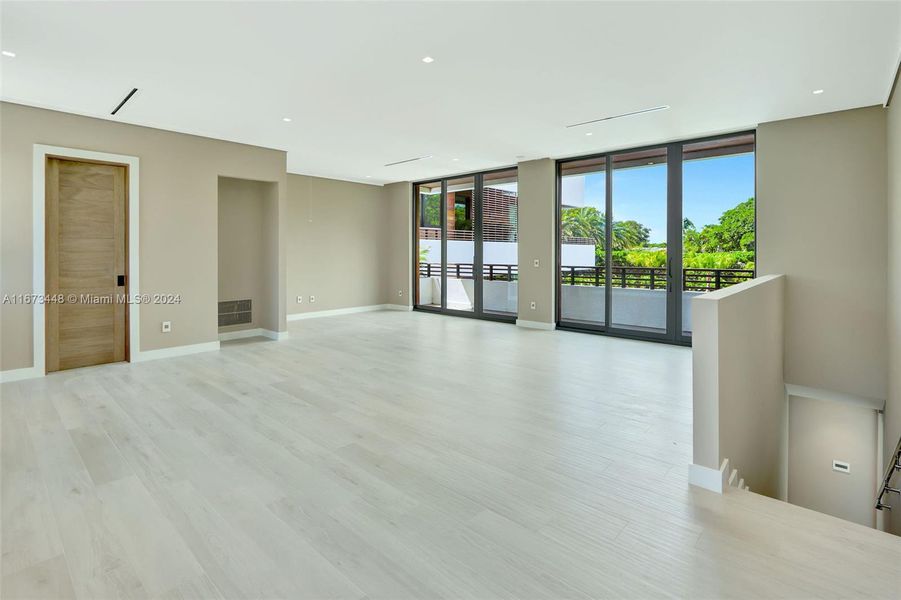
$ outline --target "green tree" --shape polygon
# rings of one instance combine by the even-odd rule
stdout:
[[[613,224],[614,249],[628,249],[646,246],[649,241],[650,233],[650,229],[638,222],[633,220],[625,221],[614,221]]]
[[[596,247],[602,252],[606,249],[606,218],[596,207],[590,207],[566,208],[561,211],[561,227],[563,236],[587,238],[593,241]],[[644,246],[649,240],[650,230],[639,222],[632,220],[626,221],[614,221],[612,231],[612,245],[614,250],[630,249]]]
[[[707,252],[729,252],[744,251],[753,252],[755,248],[755,199],[752,197],[732,208],[727,210],[720,216],[718,225],[705,225],[698,237],[699,241],[696,251]]]
[[[580,208],[566,208],[561,210],[561,227],[562,235],[566,237],[575,237],[591,239],[596,245],[603,246],[605,242],[605,220],[598,209],[594,207],[584,207]]]
[[[700,234],[697,230],[693,222],[687,218],[683,218],[683,251],[687,253],[695,253],[701,251],[701,241]]]
[[[441,194],[424,194],[421,196],[422,200],[423,224],[427,227],[441,227],[441,215],[440,211],[441,201]]]

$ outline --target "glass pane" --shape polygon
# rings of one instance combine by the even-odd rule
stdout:
[[[613,158],[612,271],[612,326],[644,332],[665,333],[667,328],[667,279],[666,274],[667,246],[667,148],[657,148],[615,155]]]
[[[518,190],[517,169],[507,171],[491,173],[483,176],[482,208],[483,256],[483,311],[506,315],[517,315],[518,281]]]
[[[447,181],[446,205],[447,219],[447,279],[446,283],[447,297],[447,309],[469,311],[474,310],[474,275],[473,271],[474,255],[474,177],[466,177]]]
[[[561,237],[561,296],[560,300],[561,320],[571,322],[598,325],[605,324],[605,241],[606,219],[606,184],[605,157],[567,162],[561,166],[561,211],[560,215]]]
[[[691,299],[695,296],[753,278],[755,267],[755,180],[754,134],[683,145],[683,225],[682,322],[683,336],[691,333]]]
[[[439,182],[418,185],[416,191],[418,228],[417,241],[418,239],[417,256],[419,277],[415,301],[417,305],[437,307],[441,307],[441,264],[442,260],[441,251],[441,186]]]

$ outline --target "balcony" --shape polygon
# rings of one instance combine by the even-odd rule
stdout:
[[[665,314],[667,281],[665,268],[621,266],[612,266],[611,279],[614,323],[618,325],[653,328],[665,328]],[[605,267],[563,265],[560,270],[562,316],[564,320],[592,322],[604,313],[606,276]],[[755,272],[751,269],[727,269],[687,268],[682,270],[683,322],[687,332],[691,329],[689,303],[690,298],[752,279]],[[516,314],[517,310],[518,264],[484,264],[482,269],[483,301],[486,310]],[[474,296],[474,265],[470,263],[448,263],[447,268],[447,307],[462,310],[471,310]],[[441,297],[441,263],[419,263],[420,289],[420,304],[439,306]]]

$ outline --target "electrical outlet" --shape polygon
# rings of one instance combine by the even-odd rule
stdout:
[[[533,265],[536,269],[537,268],[540,266],[540,262],[537,258],[533,260]]]
[[[311,295],[309,298],[309,302],[311,303],[314,303],[315,301],[315,296]]]
[[[531,301],[533,302],[530,302],[530,309],[532,310],[536,310],[537,306],[536,302],[535,301]]]
[[[402,297],[403,296],[403,292],[402,290],[398,290],[398,297]]]
[[[300,304],[303,303],[303,296],[298,295],[296,298],[296,303]]]
[[[163,333],[167,333],[171,332],[171,321],[163,321],[161,324],[161,330]]]

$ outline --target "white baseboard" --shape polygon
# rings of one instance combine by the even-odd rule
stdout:
[[[11,382],[41,377],[45,376],[38,368],[32,367],[26,367],[28,368],[13,369],[4,371],[0,371],[0,383]]]
[[[407,312],[412,311],[413,307],[409,305],[393,304],[386,304],[382,305],[386,310],[407,311]]]
[[[219,350],[220,346],[218,341],[212,342],[186,345],[140,352],[132,352],[130,359],[131,364],[146,361],[187,355],[210,351]],[[46,374],[33,367],[0,371],[0,383],[43,377]]]
[[[211,342],[179,346],[139,352],[131,354],[131,363],[143,362],[151,360],[181,356],[211,351],[215,351],[220,349],[220,345],[219,341]]]
[[[261,328],[248,329],[224,332],[219,333],[219,342],[254,337],[264,337],[275,340],[283,340],[288,338],[289,334],[287,331],[279,332]]]
[[[403,305],[389,304],[380,304],[378,305],[373,305],[352,307],[336,309],[317,311],[289,314],[287,316],[287,321],[293,321],[314,318],[326,317],[368,312],[384,310],[400,310],[404,311],[411,310],[411,308]]]
[[[702,488],[717,493],[722,494],[727,485],[729,470],[729,460],[725,458],[719,470],[695,464],[689,465],[689,483],[694,486]]]
[[[217,335],[220,342],[253,337],[264,336],[263,329],[259,328],[254,328],[250,329],[222,332]]]
[[[287,339],[291,336],[288,331],[278,331],[266,330],[262,330],[262,335],[270,339],[278,341],[282,341]]]
[[[556,330],[556,323],[551,323],[525,320],[521,319],[516,319],[516,325],[520,327],[543,330]]]

